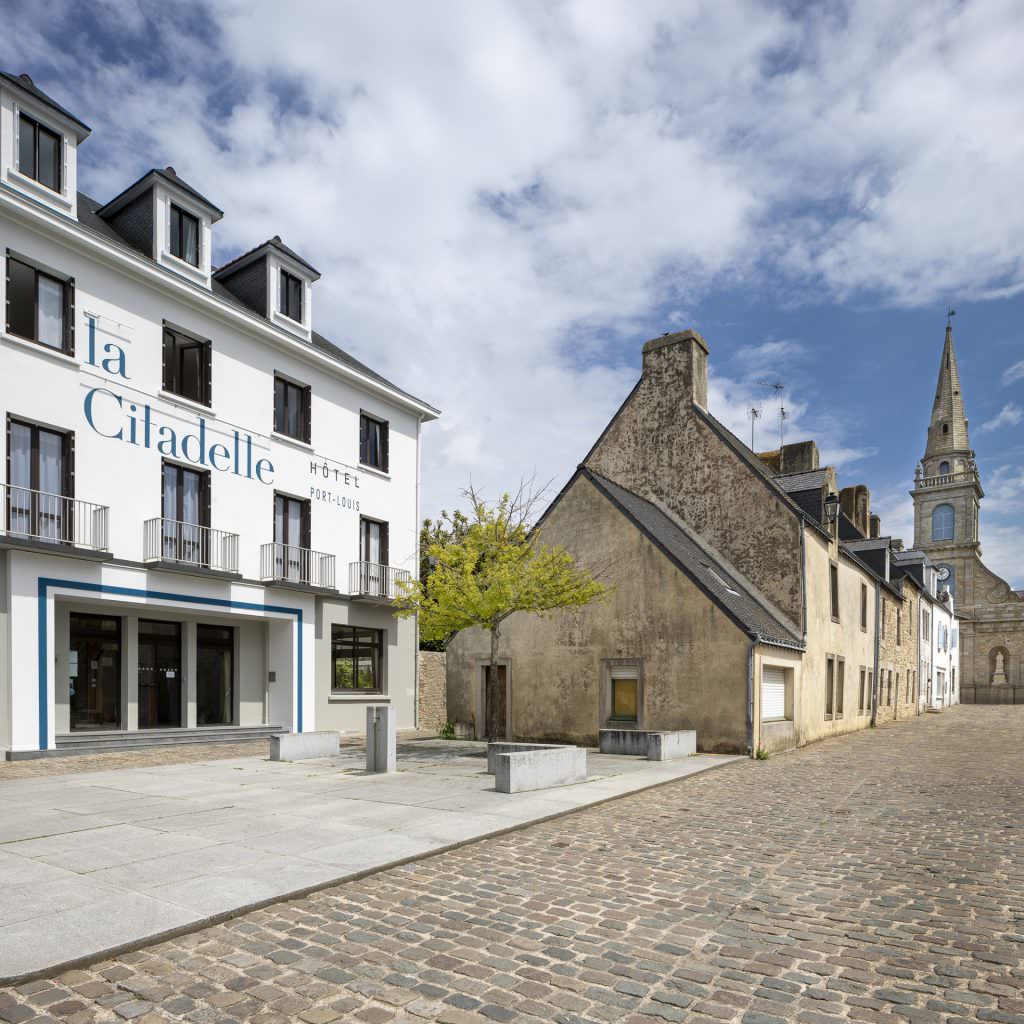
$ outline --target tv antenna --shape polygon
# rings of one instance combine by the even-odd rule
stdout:
[[[757,385],[774,389],[779,401],[780,458],[784,444],[784,426],[787,415],[784,404],[782,392],[786,386],[782,383],[778,382],[758,381]]]
[[[748,408],[747,415],[751,422],[751,450],[756,452],[755,443],[755,428],[756,420],[762,416],[761,410],[757,405],[752,405]]]

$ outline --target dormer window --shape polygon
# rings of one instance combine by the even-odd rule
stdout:
[[[18,170],[22,173],[55,192],[61,192],[62,136],[25,114],[19,115]]]
[[[299,323],[303,322],[302,302],[304,287],[302,279],[281,268],[280,274],[279,295],[279,310],[282,314]]]
[[[172,255],[194,266],[199,266],[199,245],[200,223],[199,218],[185,211],[178,206],[172,203],[170,207],[170,251]]]

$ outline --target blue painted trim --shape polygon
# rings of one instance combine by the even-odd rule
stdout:
[[[48,688],[47,601],[49,587],[56,587],[119,596],[142,597],[166,601],[216,607],[242,609],[291,615],[295,617],[298,630],[297,655],[297,732],[303,732],[303,615],[301,609],[289,607],[173,593],[43,577],[38,577],[39,710],[39,750],[48,748]]]

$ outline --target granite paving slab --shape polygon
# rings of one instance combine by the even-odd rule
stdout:
[[[735,761],[723,755],[701,755],[655,766],[643,759],[589,753],[589,780],[569,787],[514,795],[496,793],[493,776],[486,775],[485,743],[419,740],[399,744],[399,771],[389,775],[367,775],[363,749],[349,745],[334,757],[293,763],[271,762],[267,756],[225,757],[181,763],[132,763],[128,755],[118,755],[118,768],[74,773],[64,763],[59,777],[0,778],[0,983],[55,970],[290,896]]]

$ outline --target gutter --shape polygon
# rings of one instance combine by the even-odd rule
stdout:
[[[239,329],[258,334],[261,338],[335,375],[357,383],[364,389],[387,397],[389,401],[426,419],[436,418],[441,413],[428,404],[405,395],[317,351],[310,342],[294,339],[277,330],[256,316],[226,303],[215,295],[118,244],[114,240],[103,238],[79,222],[28,203],[7,186],[0,184],[0,209],[25,222],[30,230],[48,229],[59,234],[63,243],[93,259],[105,263],[150,285],[172,293],[180,300]]]
[[[805,647],[807,640],[807,577],[806,554],[806,520],[801,518],[800,541],[801,577],[802,601],[802,619],[801,623],[803,640]]]

